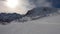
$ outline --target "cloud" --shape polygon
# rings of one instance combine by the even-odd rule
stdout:
[[[46,1],[48,0],[29,0],[31,4],[33,4],[37,7],[51,7],[51,3],[49,2]]]
[[[25,14],[30,10],[37,7],[51,7],[51,3],[47,2],[47,0],[19,0],[19,6],[18,4],[17,8],[13,9],[10,8],[5,5],[5,2],[7,1],[0,1],[0,13],[16,13],[21,14]]]

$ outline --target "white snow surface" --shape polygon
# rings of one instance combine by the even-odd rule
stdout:
[[[0,25],[0,34],[60,34],[60,15],[55,15],[57,16],[52,16],[46,17],[36,20],[30,21],[23,23],[12,22],[11,24],[5,25]]]

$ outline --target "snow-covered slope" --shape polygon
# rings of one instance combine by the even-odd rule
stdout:
[[[0,34],[60,34],[60,20],[59,22],[60,18],[60,15],[55,16],[45,17],[44,18],[32,21],[29,21],[24,23],[12,22],[11,24],[5,25],[0,25]],[[58,22],[58,23],[57,24],[57,22]]]

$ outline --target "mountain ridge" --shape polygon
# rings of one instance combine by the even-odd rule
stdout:
[[[41,18],[50,16],[50,14],[58,13],[57,14],[59,13],[57,8],[44,7],[36,7],[38,8],[33,8],[33,9],[28,11],[27,14],[23,15],[22,15],[15,13],[7,13],[9,14],[5,13],[0,13],[0,23],[4,24],[9,23],[13,21],[17,21],[16,20],[19,22],[26,22],[30,20],[36,20]]]

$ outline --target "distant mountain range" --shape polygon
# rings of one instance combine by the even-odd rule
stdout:
[[[24,22],[26,22],[30,20],[35,20],[45,17],[50,16],[50,14],[58,14],[59,13],[58,10],[59,9],[47,7],[38,7],[36,8],[35,8],[31,10],[30,10],[26,13],[28,14],[22,15],[15,13],[0,13],[0,23],[4,25],[7,23],[9,23],[13,21]]]

